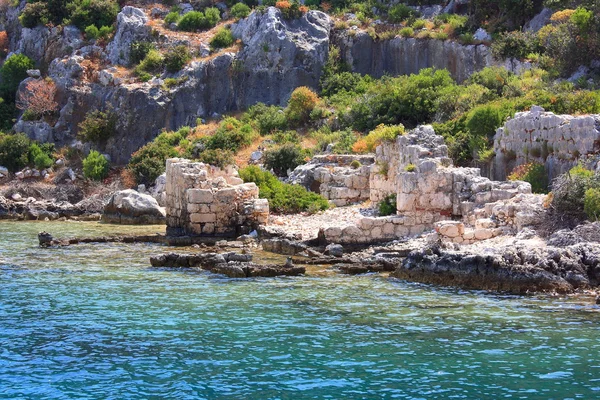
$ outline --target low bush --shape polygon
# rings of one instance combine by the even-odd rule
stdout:
[[[356,141],[352,148],[355,153],[369,153],[374,152],[376,147],[385,141],[393,141],[399,136],[405,134],[404,125],[397,125],[387,126],[383,124],[380,124],[366,136]]]
[[[217,150],[229,150],[236,153],[238,150],[251,144],[256,136],[256,133],[250,124],[244,123],[233,117],[227,117],[221,122],[214,135],[211,136],[206,139],[206,148]]]
[[[85,178],[99,181],[107,177],[109,170],[109,163],[107,159],[101,154],[98,151],[92,150],[89,154],[83,161],[83,173]]]
[[[99,29],[94,25],[90,25],[85,28],[85,34],[87,39],[91,40],[95,40],[99,38],[100,34]]]
[[[230,12],[231,16],[235,18],[245,18],[250,14],[251,10],[246,4],[239,2],[241,3],[237,3],[231,7]]]
[[[396,194],[392,194],[387,196],[382,200],[378,204],[378,208],[379,216],[385,216],[394,215],[397,213]]]
[[[316,107],[320,100],[316,93],[309,88],[304,86],[297,88],[292,92],[285,111],[288,120],[293,123],[300,124],[308,121],[312,110]]]
[[[584,211],[588,219],[592,221],[598,221],[600,218],[600,189],[596,188],[590,188],[585,191],[584,200]]]
[[[48,10],[46,6],[43,2],[28,2],[18,18],[22,26],[26,28],[34,28],[39,25],[46,25],[49,21],[49,15]]]
[[[27,70],[34,68],[34,62],[25,55],[13,53],[11,56],[6,59],[0,70],[0,96],[7,102],[14,102],[16,92],[21,81],[28,77]]]
[[[26,135],[22,133],[11,135],[4,135],[0,134],[0,165],[5,166],[10,172],[15,172],[25,167],[29,161],[29,157],[30,140]]]
[[[246,114],[248,118],[256,122],[258,131],[262,135],[266,135],[278,130],[285,130],[287,127],[287,119],[282,109],[276,106],[268,106],[263,103],[258,103],[258,104],[251,106],[248,110]]]
[[[54,161],[49,153],[45,151],[36,143],[31,143],[29,150],[29,162],[35,166],[35,168],[40,170],[48,168],[52,166]]]
[[[169,25],[173,23],[177,24],[180,21],[181,17],[178,11],[171,11],[165,16],[164,21],[167,25]]]
[[[517,166],[507,178],[512,181],[518,180],[527,182],[531,184],[533,193],[548,193],[548,178],[547,173],[543,164],[535,163],[529,163],[523,165]]]
[[[178,45],[172,49],[167,52],[164,57],[164,61],[167,71],[171,73],[175,73],[181,70],[192,58],[186,46],[184,45]]]
[[[166,142],[156,140],[145,145],[133,154],[129,162],[128,167],[135,177],[137,183],[149,185],[153,184],[157,177],[164,173],[166,166],[166,159],[176,157],[179,155],[176,149],[171,145]]]
[[[203,29],[208,29],[214,27],[220,20],[220,11],[216,8],[212,7],[207,9],[203,12],[197,11],[192,11],[187,13],[180,19],[178,23],[178,27],[180,30],[187,31],[191,32]]]
[[[150,74],[151,73],[160,73],[164,65],[164,59],[162,55],[155,49],[150,49],[144,58],[136,68],[135,71],[138,76],[142,76],[142,73]]]
[[[304,155],[301,147],[292,143],[288,143],[273,149],[267,150],[264,155],[264,167],[272,171],[278,176],[287,176],[287,171],[295,169],[299,165],[303,163]]]
[[[222,48],[226,48],[234,44],[234,38],[231,32],[231,30],[225,27],[221,27],[215,34],[211,39],[209,43],[211,48],[214,49]]]
[[[78,136],[85,141],[95,143],[104,143],[111,137],[115,135],[116,129],[117,116],[113,112],[96,110],[87,114],[84,120],[79,125]]]
[[[401,22],[410,18],[414,18],[418,16],[418,13],[413,9],[403,4],[398,4],[391,7],[388,12],[388,20],[393,23],[397,23]]]
[[[301,212],[306,211],[311,212],[315,212],[329,208],[329,203],[325,198],[315,193],[307,191],[306,189],[298,185],[285,184],[278,180],[276,176],[255,166],[249,166],[239,171],[240,177],[246,182],[255,182],[259,188],[259,197],[268,199],[271,212],[284,214]]]
[[[200,153],[198,157],[198,160],[204,163],[219,167],[224,168],[229,165],[233,165],[235,163],[234,156],[232,152],[228,150],[221,150],[207,149]]]
[[[409,38],[414,36],[414,32],[413,28],[409,27],[405,27],[401,29],[400,28],[399,34],[400,36]]]
[[[142,41],[136,41],[131,43],[130,48],[130,54],[129,56],[130,60],[130,64],[135,65],[139,64],[143,60],[145,59],[148,54],[151,50],[156,50],[155,46],[152,42]]]
[[[591,188],[600,188],[600,179],[594,172],[587,169],[580,165],[574,167],[568,172],[557,177],[552,183],[552,196],[551,207],[560,215],[575,219],[583,219],[585,216],[584,208],[585,196],[586,191]]]
[[[75,6],[70,16],[71,23],[83,30],[88,26],[93,25],[101,27],[107,26],[108,27],[113,25],[120,8],[117,2],[113,0],[82,0],[84,1],[71,3]]]
[[[493,41],[491,46],[492,54],[496,59],[503,59],[510,58],[525,59],[528,54],[540,52],[541,48],[539,40],[535,34],[530,32],[514,31],[510,31],[499,34],[497,38]]]

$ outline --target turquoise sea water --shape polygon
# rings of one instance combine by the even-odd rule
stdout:
[[[352,277],[338,275],[323,268],[311,268],[305,277],[240,280],[225,278],[202,271],[151,269],[147,257],[169,249],[155,245],[95,244],[56,249],[37,249],[37,231],[46,230],[57,236],[91,235],[112,232],[147,232],[147,228],[125,228],[86,223],[22,223],[0,222],[0,399],[465,399],[600,399],[600,310],[587,298],[517,297],[471,292],[407,283],[376,275]]]

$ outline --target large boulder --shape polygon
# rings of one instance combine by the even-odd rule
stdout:
[[[165,211],[152,196],[139,193],[131,188],[127,190],[119,191],[113,194],[104,208],[102,218],[102,222],[124,224],[165,224]]]
[[[147,24],[148,18],[145,13],[141,9],[129,6],[125,6],[117,17],[117,29],[113,40],[107,47],[109,60],[114,64],[120,64],[125,65],[129,64],[130,47],[133,42],[146,39],[150,32],[150,28]]]

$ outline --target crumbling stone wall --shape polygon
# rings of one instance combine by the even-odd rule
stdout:
[[[516,166],[531,162],[544,164],[550,180],[567,171],[578,162],[580,158],[600,151],[600,115],[584,115],[580,116],[564,115],[556,115],[551,112],[547,112],[541,107],[533,106],[531,111],[517,113],[514,118],[508,120],[504,125],[496,131],[494,142],[495,158],[493,164],[493,178],[502,181]]]
[[[258,187],[253,183],[244,183],[238,176],[237,171],[232,167],[222,169],[205,164],[182,159],[168,159],[166,169],[166,195],[167,235],[200,235],[233,236],[248,232],[258,225],[267,223],[269,212],[268,200],[258,198],[259,192]]]
[[[375,179],[375,198],[393,187],[397,198],[397,216],[363,218],[357,224],[350,226],[331,226],[323,230],[321,235],[326,241],[341,243],[369,243],[418,234],[435,227],[437,222],[461,218],[466,222],[470,221],[476,225],[476,229],[467,233],[467,240],[476,240],[492,237],[498,234],[497,226],[480,221],[493,216],[492,211],[486,213],[486,204],[513,198],[518,195],[531,193],[531,185],[525,182],[494,182],[480,176],[480,170],[476,168],[455,168],[448,156],[448,150],[442,137],[436,134],[431,126],[420,126],[404,135],[399,136],[393,144],[387,143],[378,148],[371,175],[380,174],[382,159],[388,163],[388,178],[386,183],[379,179]]]
[[[368,200],[370,194],[369,179],[374,159],[373,155],[345,155],[328,154],[313,157],[309,163],[297,167],[288,178],[288,182],[301,185],[312,191],[320,194],[337,206],[343,206]]]

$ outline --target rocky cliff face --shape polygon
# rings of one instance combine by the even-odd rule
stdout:
[[[100,71],[91,71],[85,67],[85,59],[90,57],[125,64],[128,57],[123,51],[140,33],[141,10],[125,7],[118,19],[117,34],[107,48],[108,54],[96,46],[87,46],[78,50],[76,55],[54,60],[47,73],[57,84],[61,106],[60,116],[54,128],[45,123],[19,121],[16,128],[39,140],[65,145],[75,140],[79,124],[91,109],[112,109],[118,117],[117,133],[100,149],[110,155],[113,162],[120,164],[126,163],[132,153],[152,139],[163,129],[173,130],[185,125],[194,125],[196,118],[245,109],[258,102],[284,105],[295,87],[304,85],[317,89],[322,67],[328,57],[330,21],[326,14],[312,10],[299,19],[291,21],[285,20],[278,9],[270,8],[264,13],[255,13],[233,26],[233,34],[242,40],[244,47],[237,53],[225,52],[211,58],[190,63],[184,70],[174,75],[166,75],[146,83],[133,83],[118,77],[118,70],[108,64]],[[183,83],[171,89],[163,88],[163,78],[176,77]]]
[[[347,31],[335,33],[332,42],[340,48],[343,60],[350,66],[352,71],[381,78],[384,74],[397,75],[417,74],[421,69],[428,68],[447,69],[456,80],[461,82],[467,79],[472,73],[492,64],[493,60],[488,47],[484,45],[463,45],[457,42],[431,39],[421,39],[397,37],[387,40],[375,40],[365,32],[359,32],[354,35],[348,35]]]

